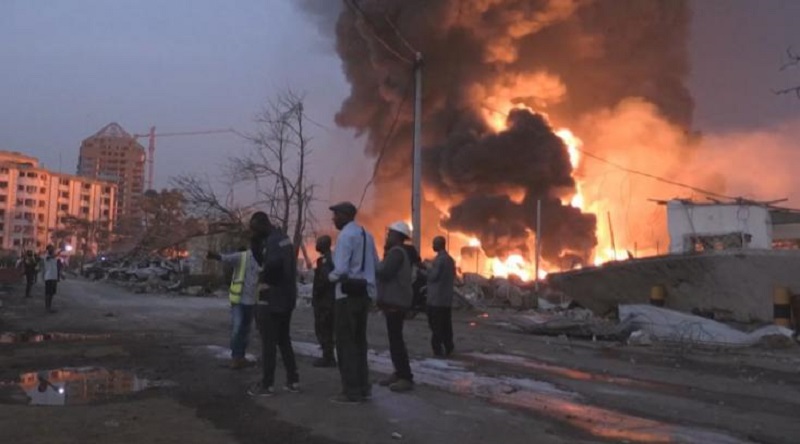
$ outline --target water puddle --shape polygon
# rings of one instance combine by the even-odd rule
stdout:
[[[52,333],[43,333],[32,331],[25,331],[23,332],[6,332],[0,333],[0,344],[30,343],[55,342],[71,342],[95,340],[109,339],[112,335],[108,334],[90,334],[68,333],[50,332]]]
[[[36,405],[61,406],[70,405],[80,405],[111,400],[116,397],[135,393],[148,389],[175,385],[166,381],[152,381],[138,377],[129,371],[121,370],[113,370],[97,367],[78,367],[76,368],[64,368],[19,374],[18,381],[0,382],[0,402]]]
[[[741,444],[747,442],[716,431],[672,424],[630,415],[610,409],[589,405],[579,394],[561,389],[550,383],[528,378],[483,375],[471,370],[462,362],[450,360],[424,359],[411,362],[415,381],[457,394],[479,398],[498,405],[533,412],[568,424],[598,437],[628,442],[653,443]],[[391,373],[393,368],[389,354],[370,351],[368,358],[371,370],[381,373]],[[295,353],[306,356],[317,357],[321,354],[315,343],[294,342]],[[573,376],[585,379],[586,374],[574,374]]]

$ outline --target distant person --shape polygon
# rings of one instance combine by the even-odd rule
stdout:
[[[431,344],[434,356],[443,357],[451,355],[454,349],[452,322],[452,308],[456,270],[455,262],[446,249],[446,242],[444,237],[438,235],[433,241],[432,245],[436,255],[427,273],[427,310],[429,327],[432,333]]]
[[[35,284],[39,266],[39,259],[37,258],[32,250],[27,250],[24,256],[17,262],[17,267],[23,267],[23,273],[26,278],[26,283],[25,298],[30,298],[33,285]]]
[[[388,228],[384,256],[376,271],[377,285],[377,305],[383,311],[386,322],[391,358],[394,368],[394,373],[384,380],[380,381],[380,385],[387,386],[394,392],[405,392],[413,389],[413,376],[403,335],[404,322],[413,302],[412,275],[412,259],[405,244],[411,237],[411,228],[403,221],[391,224]]]
[[[257,295],[259,266],[251,249],[243,247],[236,253],[222,255],[215,252],[209,252],[207,258],[217,260],[234,267],[231,283],[229,289],[229,299],[231,306],[231,337],[230,341],[231,355],[231,368],[237,370],[253,365],[246,358],[246,350],[248,345]]]
[[[279,349],[286,372],[285,390],[294,393],[299,392],[299,376],[290,336],[291,316],[296,306],[297,290],[297,268],[295,251],[291,241],[281,230],[273,226],[265,213],[257,212],[251,218],[250,227],[254,234],[253,244],[261,253],[256,256],[262,266],[259,282],[258,297],[256,308],[256,320],[261,334],[263,371],[261,382],[250,387],[247,392],[252,396],[271,396],[275,395],[274,384],[277,348]]]
[[[368,345],[367,340],[367,325],[369,308],[376,296],[375,271],[378,259],[373,236],[355,221],[357,210],[351,202],[343,202],[330,207],[333,214],[333,223],[340,232],[333,255],[334,269],[329,276],[330,280],[336,283],[335,322],[334,320],[337,357],[342,383],[342,393],[330,400],[334,403],[356,404],[371,398],[372,393],[367,358]]]
[[[335,284],[330,281],[329,276],[334,268],[332,253],[332,241],[330,236],[322,235],[316,241],[316,250],[321,256],[317,259],[312,290],[312,306],[314,311],[315,331],[318,342],[322,350],[322,356],[312,364],[316,367],[336,367],[334,332],[334,312],[336,291]]]
[[[48,245],[46,249],[46,254],[43,260],[42,272],[45,285],[45,307],[48,313],[53,313],[57,312],[52,307],[52,302],[57,290],[57,285],[62,276],[62,261],[56,254],[55,247],[52,245]]]

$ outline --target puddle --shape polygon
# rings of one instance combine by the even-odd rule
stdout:
[[[412,367],[416,382],[438,388],[455,394],[474,397],[502,406],[525,410],[568,424],[598,437],[628,442],[658,443],[739,444],[747,442],[717,431],[672,424],[630,415],[613,410],[591,405],[577,393],[563,390],[550,383],[529,378],[482,375],[468,369],[463,362],[449,360],[425,359],[412,361]],[[389,354],[370,351],[368,358],[371,370],[381,373],[391,373],[393,368]],[[318,357],[321,352],[316,344],[301,342],[292,342],[296,353],[300,355]],[[581,377],[586,375],[573,375]]]
[[[23,332],[6,332],[0,333],[0,344],[30,343],[57,342],[84,341],[108,339],[112,336],[109,334],[89,334],[67,333],[51,332],[53,333],[43,333],[32,331],[27,331]]]
[[[152,388],[173,386],[173,383],[165,381],[152,381],[138,377],[129,371],[121,370],[113,370],[97,367],[80,367],[78,368],[62,368],[21,374],[17,381],[0,382],[0,402],[52,406],[79,405],[110,400],[116,397],[135,393]]]

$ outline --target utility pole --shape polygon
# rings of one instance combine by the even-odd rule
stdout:
[[[422,70],[423,60],[421,52],[417,52],[414,66],[415,84],[414,130],[413,145],[413,162],[412,185],[412,206],[413,244],[417,251],[421,251],[421,229],[422,225],[421,220],[421,170],[422,164],[421,153],[422,89]]]
[[[542,237],[541,220],[542,202],[540,198],[537,201],[536,223],[535,252],[535,291],[539,292],[540,286],[539,279],[539,275],[541,256],[541,243]]]

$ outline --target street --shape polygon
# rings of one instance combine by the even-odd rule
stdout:
[[[0,295],[0,442],[45,443],[100,442],[113,443],[392,443],[587,443],[591,442],[800,443],[800,353],[797,348],[714,350],[658,345],[639,347],[608,342],[525,335],[504,329],[494,321],[503,313],[455,312],[454,317],[457,350],[452,360],[432,359],[426,320],[422,315],[406,324],[406,336],[417,386],[410,394],[395,394],[375,385],[373,400],[357,406],[339,406],[328,401],[340,388],[338,370],[312,368],[311,361],[319,352],[314,339],[312,310],[300,302],[294,316],[292,334],[299,360],[302,394],[279,391],[273,398],[253,399],[244,394],[247,385],[259,379],[258,367],[235,372],[227,368],[228,310],[227,299],[135,294],[105,282],[91,282],[75,278],[62,282],[54,303],[55,315],[44,312],[42,283],[36,285],[34,299],[22,299],[23,287],[7,287]],[[369,318],[370,366],[376,379],[392,370],[383,319],[376,313]],[[50,384],[43,392],[36,389],[41,372],[47,372]],[[258,358],[260,345],[254,334],[247,352]],[[282,386],[284,376],[279,362],[276,385]]]

